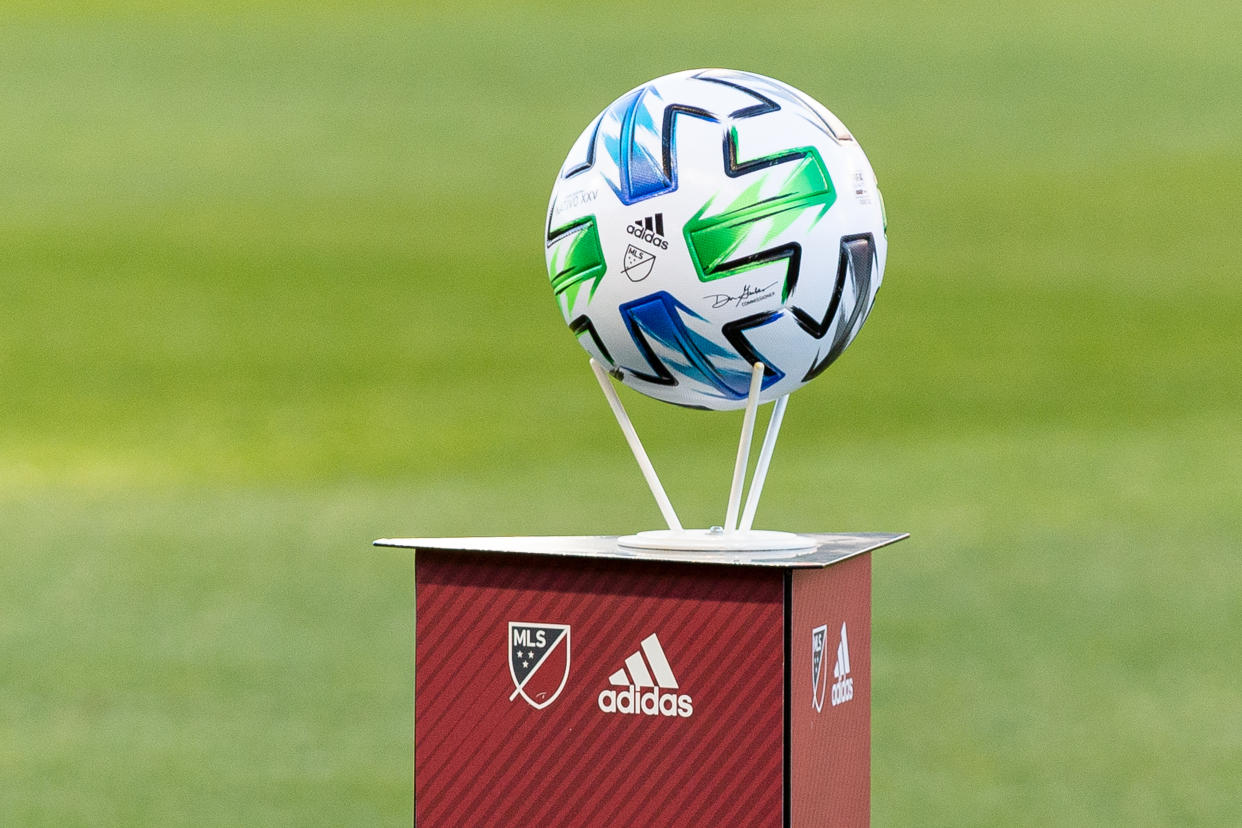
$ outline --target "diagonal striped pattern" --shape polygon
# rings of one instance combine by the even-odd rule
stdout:
[[[782,811],[783,585],[781,573],[633,562],[520,562],[514,557],[421,552],[417,552],[416,815],[417,824],[467,826],[626,824],[694,825],[766,824]],[[506,700],[514,687],[506,664],[508,622],[534,618],[572,627],[573,664],[569,680],[555,704],[541,710]],[[597,697],[620,671],[637,683],[694,695],[694,715],[689,718],[604,714],[597,707]]]
[[[790,828],[817,828],[824,825],[869,825],[870,807],[870,718],[871,644],[870,633],[871,555],[861,555],[824,569],[795,572],[791,581],[790,662],[794,667],[790,687]],[[817,693],[834,680],[827,675],[830,661],[837,680],[847,671],[853,682],[853,695],[849,703],[832,706]],[[812,675],[800,671],[813,663],[816,638],[808,633],[824,629],[820,688],[816,688]],[[839,627],[842,637],[835,639]]]

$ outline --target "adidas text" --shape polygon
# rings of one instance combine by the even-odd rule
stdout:
[[[636,225],[632,224],[626,226],[626,232],[656,247],[666,250],[668,249],[668,244],[666,240],[657,235],[652,231]]]
[[[606,713],[657,715],[673,717],[689,717],[693,714],[692,697],[686,694],[666,693],[662,694],[659,687],[643,691],[632,686],[626,689],[619,690],[605,689],[599,694],[598,701],[599,709]]]
[[[664,250],[668,250],[668,244],[664,236],[663,212],[658,212],[653,215],[636,220],[626,228],[628,233],[653,246]]]

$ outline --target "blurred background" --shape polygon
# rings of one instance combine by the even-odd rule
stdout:
[[[654,505],[547,286],[541,234],[552,180],[576,135],[614,97],[649,78],[690,67],[723,66],[773,75],[820,99],[849,126],[871,158],[888,206],[890,257],[869,323],[841,361],[793,398],[756,526],[809,531],[910,531],[913,538],[874,557],[873,817],[877,825],[1236,824],[1242,821],[1242,674],[1237,659],[1242,627],[1242,297],[1238,194],[1242,189],[1242,6],[1231,0],[1047,2],[1035,10],[980,0],[807,3],[730,10],[718,4],[570,3],[89,2],[0,5],[0,825],[397,825],[411,822],[413,582],[409,553],[369,546],[374,537],[627,532],[661,525]],[[621,391],[687,526],[720,522],[741,415],[682,411]]]

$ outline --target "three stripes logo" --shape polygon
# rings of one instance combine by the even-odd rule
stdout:
[[[653,716],[690,717],[693,713],[693,701],[690,695],[673,692],[680,688],[657,636],[654,632],[641,642],[640,649],[625,659],[623,667],[609,676],[609,683],[614,687],[601,691],[598,698],[599,709],[606,713],[636,714]]]
[[[665,250],[669,247],[664,232],[663,213],[657,213],[653,215],[638,219],[626,227],[626,232],[653,246]]]
[[[834,681],[831,692],[831,702],[834,707],[848,701],[853,698],[853,679],[849,676],[850,670],[849,650],[846,626],[843,622],[841,629],[841,635],[837,650],[836,659],[833,670]]]

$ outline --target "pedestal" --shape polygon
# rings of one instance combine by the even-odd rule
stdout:
[[[815,548],[795,555],[632,552],[608,537],[385,539],[376,544],[416,548],[415,822],[422,826],[755,825],[788,826],[860,825],[869,822],[871,551],[906,537],[902,534],[813,535]]]

